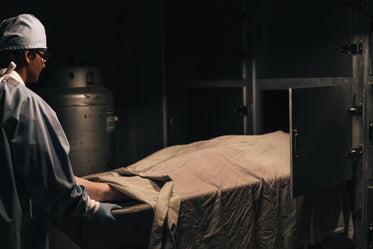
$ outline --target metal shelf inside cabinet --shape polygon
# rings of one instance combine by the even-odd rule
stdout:
[[[167,79],[166,84],[168,88],[209,88],[209,87],[213,88],[217,88],[222,87],[220,88],[229,87],[240,87],[247,86],[249,81],[247,80],[168,80]]]
[[[317,77],[313,78],[311,77],[309,78],[276,78],[256,79],[256,85],[257,89],[262,90],[280,89],[297,88],[320,87],[326,86],[349,85],[353,84],[353,77]]]

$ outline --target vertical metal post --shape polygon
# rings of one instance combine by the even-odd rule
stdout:
[[[260,118],[261,120],[260,111],[260,92],[259,92],[257,87],[256,72],[256,62],[254,57],[252,60],[252,91],[253,105],[252,109],[253,117],[253,134],[255,135],[260,134],[261,126],[261,125]]]
[[[246,123],[247,130],[247,134],[260,134],[260,129],[259,96],[257,91],[256,80],[256,65],[255,56],[256,38],[255,29],[256,25],[255,12],[255,3],[249,2],[253,6],[248,6],[247,1],[242,0],[242,12],[244,13],[246,22],[242,24],[242,39],[243,49],[246,51],[245,56],[243,59],[242,68],[242,79],[246,81],[246,85],[247,87],[246,92],[247,104],[250,111]]]
[[[243,133],[244,135],[248,135],[248,113],[247,115],[243,115]],[[248,106],[247,95],[247,86],[243,86],[242,88],[243,98],[243,106]]]
[[[241,28],[241,48],[243,52],[244,50],[242,61],[242,79],[245,83],[245,86],[241,89],[243,89],[243,106],[247,106],[249,110],[247,114],[243,116],[243,130],[245,135],[253,134],[253,128],[252,97],[252,70],[251,72],[252,54],[251,34],[252,28],[252,14],[249,6],[247,6],[247,0],[241,0],[241,13],[242,17]]]
[[[246,63],[247,59],[247,41],[246,36],[247,30],[247,19],[246,21],[247,16],[245,12],[245,0],[242,0],[241,5],[241,12],[243,16],[243,18],[241,22],[241,47],[242,51],[244,51],[242,58],[242,80],[246,82],[247,80],[247,67]],[[243,119],[243,134],[247,136],[247,126],[248,112],[247,115],[242,115]],[[247,106],[247,89],[246,85],[248,84],[248,81],[242,89],[243,91],[243,106]]]
[[[362,117],[356,116],[353,117],[353,146],[363,145],[363,159],[358,162],[355,169],[355,177],[354,181],[355,191],[355,204],[354,208],[355,214],[355,249],[363,249],[367,248],[367,235],[368,231],[367,216],[367,187],[368,151],[368,139],[366,135],[368,134],[367,109],[367,99],[366,92],[368,85],[368,45],[366,31],[367,33],[365,9],[361,10],[358,5],[357,8],[352,11],[353,27],[353,42],[363,42],[363,53],[353,56],[353,78],[354,76],[353,92],[355,99],[355,104],[363,103],[363,113]]]
[[[367,215],[373,211],[367,208],[371,208],[368,204],[368,199],[370,196],[369,192],[371,187],[369,183],[371,181],[373,169],[372,164],[372,157],[373,149],[370,131],[371,121],[373,118],[373,108],[372,101],[373,103],[372,88],[373,86],[369,84],[369,79],[371,72],[372,55],[372,51],[370,51],[372,42],[370,39],[372,38],[372,29],[373,5],[371,1],[365,1],[363,3],[365,7],[365,24],[366,36],[364,44],[363,53],[365,57],[365,71],[366,69],[364,76],[368,78],[365,81],[365,89],[364,110],[366,113],[364,116],[364,123],[367,127],[364,127],[365,135],[364,147],[366,151],[364,154],[364,166],[366,178],[365,210],[366,224],[367,247],[372,248],[373,244],[372,221],[367,219],[372,215]]]
[[[294,138],[293,129],[293,113],[292,115],[293,109],[292,96],[293,96],[292,92],[292,88],[289,88],[289,93],[288,91],[289,97],[289,125],[290,143],[290,149],[289,147],[290,155],[290,176],[291,196],[294,196],[294,190],[293,185],[294,187],[293,176],[293,170],[292,168],[294,164],[293,159],[294,161],[293,153],[294,141],[293,136]]]
[[[362,64],[360,67],[362,72],[361,73],[362,94],[363,104],[363,126],[364,136],[363,143],[364,141],[363,152],[363,183],[364,190],[362,198],[363,198],[362,227],[364,228],[363,233],[362,239],[364,239],[363,248],[368,248],[368,234],[369,230],[368,219],[368,180],[370,163],[372,159],[369,158],[371,150],[369,148],[370,144],[369,137],[369,119],[372,117],[368,117],[368,104],[370,105],[367,94],[368,94],[371,87],[368,82],[369,74],[369,29],[370,23],[367,6],[369,1],[365,0],[362,0],[362,4],[365,8],[360,13],[358,26],[362,25],[363,32],[361,33],[363,45],[363,51],[362,55],[360,59]]]

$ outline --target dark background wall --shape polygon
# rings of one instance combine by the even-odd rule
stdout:
[[[163,146],[162,140],[161,79],[161,31],[160,1],[115,1],[111,0],[103,1],[54,1],[40,0],[26,1],[8,1],[2,4],[0,15],[1,20],[23,13],[31,13],[40,19],[46,27],[48,47],[53,54],[45,69],[58,66],[95,66],[101,69],[105,87],[113,91],[115,100],[115,109],[119,119],[116,132],[116,149],[118,166],[127,165],[157,150]]]
[[[116,114],[119,118],[116,131],[116,142],[117,166],[128,165],[163,147],[162,108],[162,80],[195,80],[240,79],[242,74],[241,61],[241,1],[216,0],[200,1],[168,1],[156,0],[126,1],[120,2],[111,0],[103,1],[64,1],[56,2],[44,0],[24,1],[7,1],[0,14],[1,20],[23,13],[30,13],[39,18],[46,27],[48,46],[53,55],[47,65],[46,76],[49,68],[61,66],[95,66],[101,69],[104,86],[114,92]],[[37,89],[40,85],[29,87]]]
[[[0,20],[22,13],[31,13],[38,17],[45,25],[48,39],[48,45],[52,55],[46,69],[59,66],[95,66],[101,69],[105,87],[114,92],[116,114],[119,118],[116,131],[116,142],[117,166],[128,165],[158,150],[163,147],[162,98],[164,82],[171,86],[174,81],[187,80],[195,82],[221,80],[229,87],[230,81],[241,80],[243,76],[243,60],[245,56],[256,63],[256,78],[323,77],[348,76],[352,75],[352,56],[340,53],[340,47],[354,40],[352,26],[354,9],[344,8],[346,0],[317,0],[300,2],[295,0],[244,1],[240,0],[187,0],[174,1],[170,0],[106,1],[59,1],[35,0],[31,1],[21,0],[2,3],[0,14]],[[205,103],[202,97],[199,105],[207,111],[218,108]],[[233,95],[218,101],[223,102],[237,98]],[[243,53],[243,47],[249,48]],[[208,94],[215,91],[205,91]]]

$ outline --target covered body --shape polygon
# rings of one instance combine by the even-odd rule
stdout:
[[[289,135],[281,131],[257,136],[224,136],[185,145],[172,146],[161,150],[126,168],[122,168],[109,172],[88,176],[89,179],[107,182],[130,197],[150,204],[153,208],[154,216],[149,244],[149,248],[261,248],[265,249],[294,248],[319,242],[326,237],[339,231],[352,238],[352,234],[347,234],[352,228],[349,220],[351,215],[348,203],[348,197],[342,185],[319,194],[315,193],[301,198],[293,199],[291,195],[290,170]],[[103,240],[105,230],[88,237],[90,248],[117,248],[134,244],[131,237],[126,238],[124,244],[116,244],[111,247],[98,247],[97,238]],[[125,226],[139,226],[123,221],[115,226],[119,233],[126,230]],[[102,243],[107,246],[109,242]],[[142,226],[148,227],[147,223]]]

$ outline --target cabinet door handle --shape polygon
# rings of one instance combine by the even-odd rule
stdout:
[[[299,153],[300,147],[301,141],[300,143],[299,133],[297,129],[293,129],[293,157],[297,159],[298,157],[299,159]]]
[[[369,137],[369,142],[372,146],[373,144],[373,120],[370,120],[369,123],[369,135],[368,133]]]
[[[363,154],[363,150],[362,146],[357,146],[359,147],[356,147],[349,149],[348,153],[347,153],[349,157],[358,157]]]

